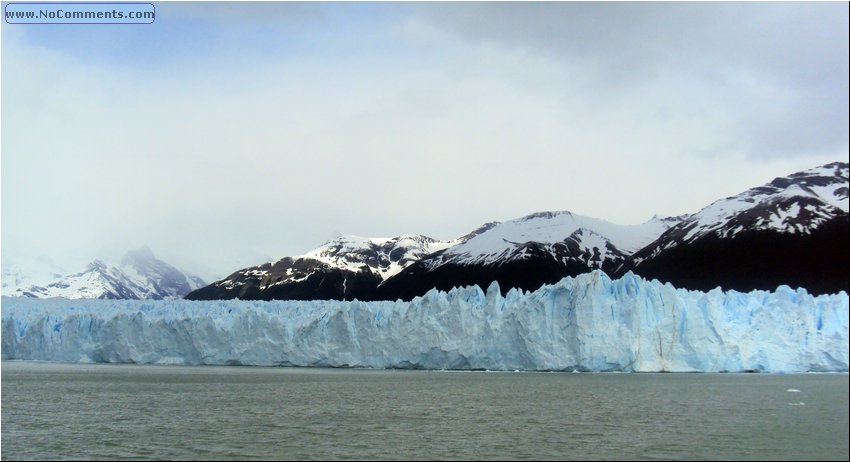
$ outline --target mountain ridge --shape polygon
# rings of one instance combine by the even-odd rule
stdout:
[[[189,273],[183,273],[164,261],[157,259],[153,252],[146,246],[125,253],[119,265],[110,265],[99,259],[92,260],[82,271],[68,274],[52,274],[51,280],[14,287],[4,285],[5,295],[20,296],[32,298],[47,298],[56,297],[72,299],[90,298],[113,299],[174,299],[181,298],[190,292],[206,285],[202,279]]]
[[[850,259],[850,246],[848,242],[848,163],[835,162],[774,179],[768,183],[713,202],[663,233],[657,240],[634,254],[630,260],[615,271],[614,276],[630,270],[644,277],[661,279],[679,286],[700,290],[707,290],[719,285],[726,289],[747,290],[775,287],[780,284],[797,285],[821,294],[850,289],[847,266]]]
[[[671,217],[655,217],[639,225],[619,225],[600,219],[563,211],[538,212],[505,222],[491,221],[455,240],[441,241],[415,234],[383,239],[342,236],[300,256],[285,257],[272,264],[246,268],[186,296],[190,299],[313,299],[408,300],[433,288],[444,290],[467,285],[487,287],[496,280],[505,292],[513,287],[531,291],[547,283],[599,269],[615,277],[631,271],[643,277],[654,278],[686,288],[706,290],[719,286],[735,290],[772,289],[781,284],[796,285],[820,293],[848,290],[847,198],[848,188],[848,163],[835,162],[788,175],[714,202],[694,213]],[[402,242],[405,236],[417,236],[425,241],[442,243],[432,247],[399,244],[399,248],[389,249],[409,256],[391,265],[374,253],[385,242]],[[285,278],[297,273],[299,280]]]
[[[541,273],[526,284],[520,284],[521,288],[535,289],[543,282],[554,282],[567,274],[573,276],[598,268],[612,271],[636,248],[651,241],[677,219],[655,217],[642,225],[620,225],[566,211],[536,213],[504,222],[490,222],[457,239],[441,241],[422,235],[403,235],[392,238],[367,238],[343,235],[299,256],[281,258],[275,262],[242,269],[222,280],[188,294],[186,298],[199,300],[226,298],[255,299],[344,299],[377,300],[413,297],[433,287],[443,290],[457,285],[484,284],[500,278],[485,280],[473,273],[454,269],[478,264],[494,269],[496,275],[520,273],[528,270],[527,265],[536,266],[531,272]],[[445,267],[453,268],[451,277],[438,276],[433,282],[409,282],[410,277],[418,278],[424,272],[445,273]],[[613,242],[627,248],[623,252]]]

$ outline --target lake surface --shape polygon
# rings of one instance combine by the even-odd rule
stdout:
[[[848,374],[636,374],[508,373],[233,367],[202,367],[62,364],[27,362],[2,362],[2,459],[645,459],[848,459]]]

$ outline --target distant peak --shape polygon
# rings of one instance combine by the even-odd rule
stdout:
[[[495,221],[486,223],[473,231],[465,235],[458,239],[461,242],[466,242],[474,237],[479,235],[501,224],[502,222]]]
[[[132,253],[149,258],[155,258],[153,253],[149,246],[145,245],[142,245],[142,246],[135,250],[130,252]]]
[[[850,165],[846,162],[841,162],[839,161],[826,164],[819,168],[826,169],[834,169],[837,175],[841,170],[850,170]]]
[[[401,240],[407,239],[414,240],[434,240],[433,238],[420,234],[402,234],[398,236],[394,239]]]
[[[369,241],[370,238],[348,234],[344,234],[339,232],[334,232],[332,236],[327,240],[323,244],[323,246],[334,244],[346,244],[361,243]]]
[[[654,223],[658,222],[667,223],[677,223],[682,221],[687,218],[690,214],[684,214],[676,216],[663,216],[658,214],[654,214],[646,223]]]
[[[342,244],[352,246],[366,247],[378,245],[379,246],[396,243],[400,243],[404,241],[413,241],[419,243],[429,243],[437,240],[421,234],[403,234],[393,237],[368,237],[339,233],[335,233],[335,236],[325,242],[321,247],[337,244]]]
[[[848,177],[848,170],[850,170],[848,163],[840,162],[834,162],[813,168],[793,173],[783,177],[778,177],[768,184],[777,187],[784,188],[797,183],[807,184],[820,178],[828,178],[831,180],[847,181]]]
[[[89,271],[97,270],[101,271],[106,270],[107,266],[103,261],[99,259],[94,260],[88,264],[86,270]]]
[[[125,264],[130,261],[152,261],[157,259],[151,249],[147,245],[143,245],[137,249],[129,251],[126,253],[122,260],[122,264]]]
[[[546,211],[533,213],[520,218],[521,221],[527,221],[533,219],[541,218],[546,219],[550,219],[562,215],[572,215],[572,212],[564,210],[565,211]]]

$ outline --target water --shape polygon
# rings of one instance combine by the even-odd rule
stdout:
[[[767,375],[763,374],[597,374],[448,372],[229,367],[172,367],[125,365],[83,365],[22,362],[2,362],[2,459],[741,459],[848,459],[848,374]]]

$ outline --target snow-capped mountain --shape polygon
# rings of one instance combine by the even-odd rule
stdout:
[[[782,284],[805,288],[814,293],[831,293],[848,289],[848,163],[833,163],[777,179],[767,184],[715,202],[692,215],[652,219],[640,225],[622,225],[565,211],[537,213],[505,222],[490,222],[454,241],[439,241],[415,234],[380,240],[343,235],[308,253],[237,271],[227,278],[187,295],[191,299],[313,299],[408,300],[435,288],[443,290],[470,285],[486,287],[496,280],[505,293],[511,288],[535,290],[542,285],[598,269],[616,276],[631,271],[644,277],[655,278],[688,289],[709,290],[718,286],[736,290],[773,289]]]
[[[139,249],[128,252],[122,259],[120,268],[127,276],[143,289],[139,298],[154,299],[168,299],[181,298],[193,290],[207,285],[200,277],[190,273],[184,273],[167,263],[156,258],[150,249],[145,246]]]
[[[252,299],[371,299],[375,288],[384,281],[425,256],[452,246],[457,241],[439,241],[426,236],[408,234],[390,238],[367,238],[342,234],[303,255],[282,258],[276,261],[240,270],[222,280],[187,295],[187,299],[227,299],[231,298]]]
[[[626,262],[631,254],[658,238],[663,232],[680,221],[681,217],[660,218],[656,217],[640,225],[622,225],[565,211],[537,213],[501,223],[491,222],[462,238],[459,243],[441,252],[427,256],[386,281],[378,288],[377,299],[408,299],[420,295],[435,287],[440,290],[473,284],[485,287],[496,280],[505,291],[514,287],[533,291],[546,283],[552,283],[566,276],[574,276],[597,269],[612,272]]]
[[[623,274],[629,270],[648,278],[656,278],[685,288],[707,290],[719,285],[726,289],[746,290],[775,288],[779,284],[804,287],[818,294],[848,289],[848,163],[837,162],[776,179],[767,184],[715,202],[685,219],[662,234],[659,239],[635,254],[631,261],[621,267],[615,274]]]
[[[19,287],[3,295],[21,296],[35,298],[43,298],[58,297],[72,299],[92,298],[101,299],[170,299],[179,298],[197,288],[205,285],[204,281],[193,275],[187,275],[161,260],[157,259],[147,246],[127,253],[119,266],[110,266],[100,260],[93,260],[83,271],[63,276],[57,275],[52,282]]]
[[[2,268],[2,295],[13,296],[20,295],[19,290],[25,290],[34,285],[44,285],[60,278],[68,272],[58,265],[49,257],[45,255],[34,256],[30,255],[26,256],[12,252],[12,257],[8,249],[4,249],[0,261]],[[21,265],[24,261],[28,265]]]
[[[384,280],[393,276],[411,264],[432,253],[449,248],[459,241],[439,241],[426,236],[406,234],[392,238],[366,238],[348,235],[340,235],[323,245],[301,256],[301,258],[312,259],[343,269],[354,272],[362,270],[364,265],[377,274]]]
[[[87,265],[83,271],[62,277],[56,281],[42,286],[34,285],[27,288],[18,290],[18,295],[33,298],[45,298],[58,297],[71,299],[90,298],[115,299],[139,299],[143,289],[132,280],[122,271],[116,267],[110,267],[100,260],[95,260]]]
[[[655,239],[677,222],[676,218],[661,219],[656,217],[640,225],[618,225],[602,220],[574,214],[568,211],[537,213],[502,223],[490,223],[470,234],[459,243],[429,261],[428,266],[432,268],[449,263],[466,265],[481,264],[495,264],[531,258],[530,247],[546,251],[555,259],[571,258],[579,260],[590,266],[601,267],[608,262],[619,261],[625,255],[630,255]]]
[[[679,218],[655,218],[641,225],[625,226],[567,212],[542,212],[502,223],[491,222],[456,240],[442,241],[419,235],[405,235],[394,238],[366,238],[351,236],[340,236],[305,254],[241,270],[222,280],[187,295],[188,299],[341,299],[382,300],[415,297],[434,287],[445,291],[455,286],[477,284],[486,286],[495,279],[507,289],[514,287],[534,289],[547,282],[554,282],[567,275],[576,275],[596,269],[612,271],[623,263],[634,251],[651,242],[672,225],[678,223]]]
[[[698,212],[686,218],[667,234],[664,239],[667,248],[690,243],[708,235],[729,238],[746,231],[767,230],[790,234],[810,234],[835,217],[848,213],[848,163],[836,163],[831,164],[778,178],[763,186],[753,188],[737,195],[716,201]]]

